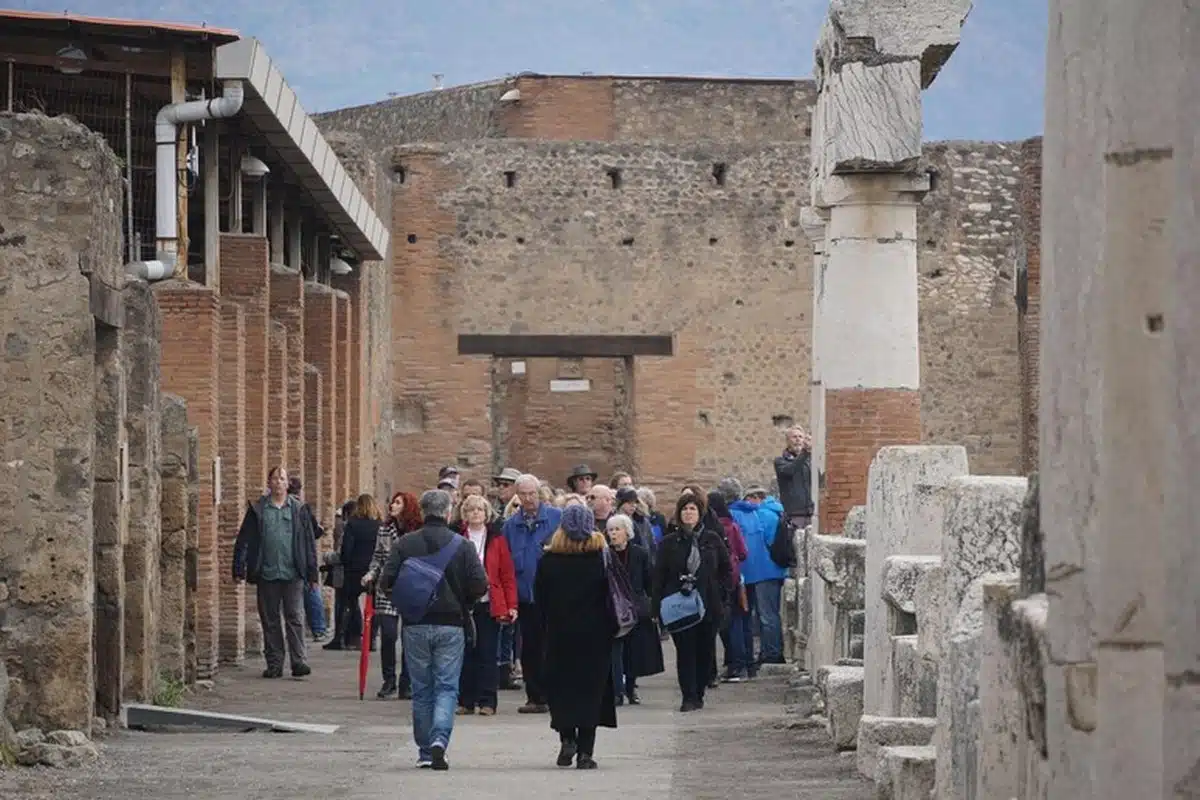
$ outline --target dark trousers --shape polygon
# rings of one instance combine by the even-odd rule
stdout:
[[[351,645],[363,635],[363,619],[359,601],[364,589],[361,584],[363,573],[351,572],[347,571],[345,575],[345,581],[339,593],[341,597],[342,607],[341,642],[345,645]]]
[[[380,652],[380,659],[382,676],[385,684],[394,683],[397,679],[396,669],[398,657],[397,652],[400,630],[399,617],[394,615],[381,614],[373,618],[373,625],[379,632],[381,641]],[[409,687],[411,683],[409,678],[407,664],[403,661],[402,647],[399,657],[401,667],[398,686],[402,689]]]
[[[596,727],[584,728],[580,727],[560,731],[560,740],[565,743],[570,741],[576,745],[578,753],[590,757],[594,755],[594,750],[596,734]]]
[[[285,658],[289,656],[293,668],[306,662],[306,649],[304,637],[304,607],[305,583],[300,580],[290,581],[259,581],[256,587],[257,608],[263,633],[263,654],[269,669],[282,669]]]
[[[475,631],[474,641],[465,648],[463,668],[460,677],[459,705],[466,708],[490,708],[494,710],[497,706],[498,670],[495,655],[497,649],[500,626],[491,616],[490,603],[486,601],[475,604],[473,612]]]
[[[544,637],[542,616],[538,607],[531,603],[519,603],[518,618],[521,640],[520,661],[522,668],[524,682],[528,703],[543,705],[548,703],[543,682],[544,660]]]
[[[612,668],[614,691],[617,695],[632,696],[636,689],[636,676],[633,666],[633,650],[627,641],[627,637],[614,640],[612,652]]]
[[[712,621],[706,620],[700,624],[684,631],[672,634],[677,653],[677,677],[683,700],[699,701],[703,700],[711,669],[716,637],[716,630]]]

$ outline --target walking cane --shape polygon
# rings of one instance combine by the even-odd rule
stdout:
[[[372,640],[372,628],[374,612],[373,592],[368,592],[365,596],[361,642],[359,665],[358,686],[360,702],[364,699],[370,658],[369,654]]]

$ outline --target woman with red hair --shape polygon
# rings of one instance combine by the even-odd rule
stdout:
[[[400,632],[398,613],[392,604],[388,593],[376,585],[376,579],[388,558],[393,542],[405,534],[420,529],[422,522],[417,498],[410,492],[396,492],[389,502],[387,518],[380,529],[370,567],[362,580],[363,586],[374,586],[374,624],[379,628],[381,641],[380,655],[383,684],[376,696],[381,700],[395,695],[402,699],[411,699],[411,685],[406,665],[400,653],[401,668],[398,683],[396,670],[398,641]]]

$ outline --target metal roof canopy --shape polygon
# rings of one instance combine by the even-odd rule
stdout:
[[[324,138],[258,40],[250,37],[217,47],[216,53],[216,80],[242,80],[246,92],[241,116],[253,124],[293,173],[344,245],[355,251],[362,260],[384,260],[390,232],[375,213]]]

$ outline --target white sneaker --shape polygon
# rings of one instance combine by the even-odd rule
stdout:
[[[432,768],[432,760],[428,759],[419,759],[417,762],[417,769],[428,769]]]

